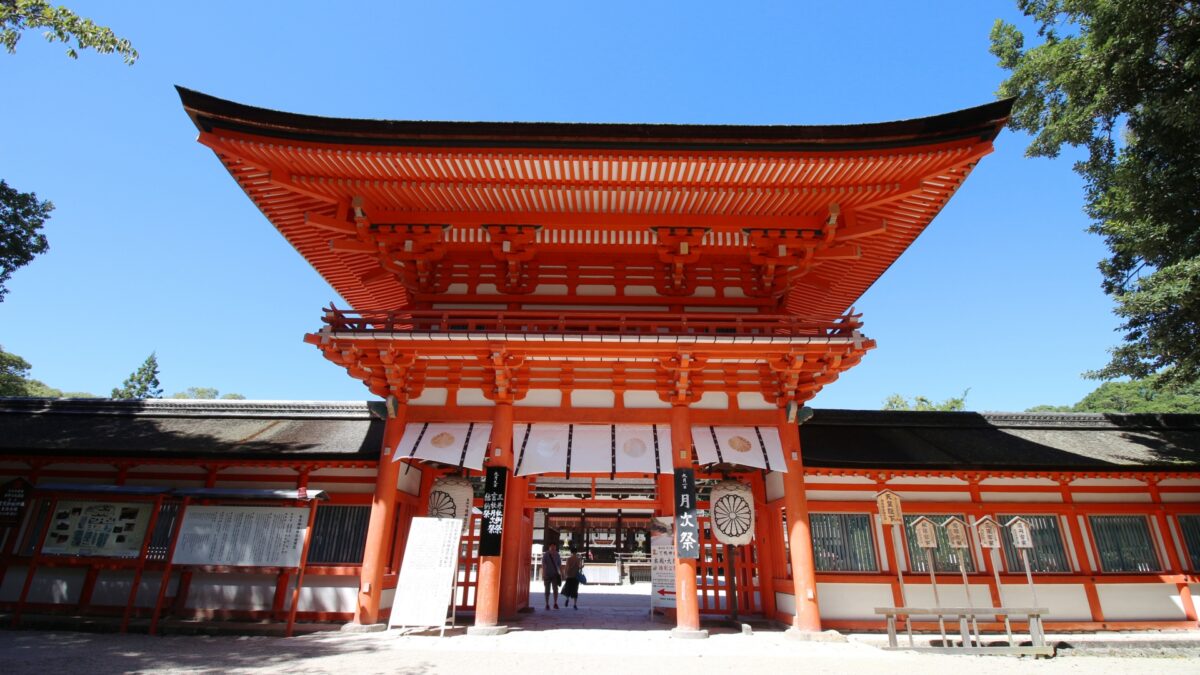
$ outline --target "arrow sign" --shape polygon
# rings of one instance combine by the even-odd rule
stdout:
[[[674,595],[677,594],[673,591],[668,591],[665,589],[660,588],[657,592],[660,596],[670,595]]]

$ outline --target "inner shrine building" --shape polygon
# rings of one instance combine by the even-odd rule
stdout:
[[[73,600],[93,607],[106,583],[129,596],[133,612],[214,612],[379,624],[405,599],[395,592],[412,517],[430,514],[465,518],[454,601],[477,633],[503,632],[505,621],[542,602],[529,594],[541,543],[565,543],[590,555],[589,576],[629,579],[646,560],[654,517],[675,516],[681,495],[695,498],[695,550],[675,549],[672,617],[679,636],[699,636],[704,615],[755,615],[788,623],[798,632],[882,627],[874,607],[903,605],[895,572],[923,570],[912,541],[896,548],[875,509],[874,492],[887,488],[904,495],[906,514],[1027,516],[1044,546],[1037,570],[1050,625],[1080,628],[1131,626],[1197,627],[1192,594],[1200,561],[1200,424],[1196,420],[821,411],[818,393],[875,348],[853,306],[929,225],[982,159],[1007,121],[1011,100],[915,120],[858,125],[776,126],[427,122],[337,119],[265,110],[179,89],[200,138],[265,217],[348,305],[325,308],[304,340],[383,402],[355,407],[245,402],[25,403],[0,410],[0,424],[27,424],[29,439],[0,447],[5,474],[25,476],[45,498],[63,498],[51,481],[82,475],[112,486],[187,484],[325,490],[332,500],[314,507],[313,546],[303,584],[288,570],[222,580],[232,570],[200,569],[173,578],[169,555],[144,553],[132,581],[76,558],[87,571]],[[41,558],[25,525],[7,537],[0,601],[38,603]],[[966,571],[979,601],[1011,599],[1025,579],[1010,549],[991,559],[976,544]],[[115,420],[111,438],[132,437],[136,422],[168,440],[101,448],[63,437],[70,420]],[[203,585],[261,584],[272,601],[226,600]],[[186,447],[167,438],[188,415],[209,440]],[[155,602],[137,595],[142,573],[162,582]],[[717,495],[740,491],[750,509],[721,508]],[[504,482],[484,514],[484,475]],[[935,565],[957,574],[955,551],[938,552]],[[730,523],[746,539],[724,544],[715,530]],[[167,517],[146,538],[173,542]],[[42,454],[37,466],[10,455],[37,446]],[[224,437],[234,418],[252,442]],[[929,586],[913,573],[910,606]],[[350,551],[344,559],[325,551],[337,541]],[[486,545],[485,516],[500,539]]]

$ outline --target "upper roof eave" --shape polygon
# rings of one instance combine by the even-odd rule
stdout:
[[[217,128],[254,135],[299,141],[361,145],[460,147],[495,147],[652,150],[797,151],[871,149],[928,145],[969,138],[987,142],[994,140],[1008,119],[1014,99],[1005,99],[975,107],[923,118],[857,125],[725,125],[404,121],[334,118],[284,112],[246,105],[177,86],[184,108],[200,131],[210,132]]]

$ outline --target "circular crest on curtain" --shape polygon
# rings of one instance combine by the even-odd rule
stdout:
[[[427,516],[441,518],[463,518],[464,528],[469,524],[469,519],[474,491],[472,484],[468,479],[456,476],[439,477],[432,485],[428,504]]]
[[[735,480],[722,480],[713,486],[710,496],[710,510],[713,536],[722,544],[735,546],[748,544],[753,538],[755,521],[752,492],[750,486]]]

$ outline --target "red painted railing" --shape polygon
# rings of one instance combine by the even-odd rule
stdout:
[[[344,311],[330,307],[322,318],[328,330],[337,333],[503,333],[574,335],[604,335],[830,337],[853,337],[861,325],[858,314],[846,315],[832,321],[811,320],[787,315],[717,313],[652,313],[580,312],[456,310]]]

